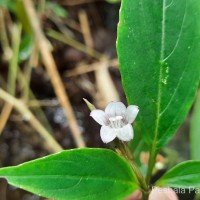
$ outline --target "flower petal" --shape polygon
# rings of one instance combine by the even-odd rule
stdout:
[[[139,111],[139,110],[138,106],[132,105],[131,105],[127,107],[127,111],[125,112],[127,112],[128,122],[129,123],[131,124],[131,122],[132,124],[135,119]]]
[[[109,122],[107,116],[104,111],[96,109],[96,110],[91,111],[90,115],[95,121],[101,125],[107,125]]]
[[[125,141],[129,141],[133,139],[134,131],[133,133],[133,128],[131,124],[127,124],[127,125],[123,127],[117,132],[117,136],[120,140]]]
[[[125,105],[121,102],[110,102],[107,106],[105,110],[105,112],[109,117],[124,116],[126,115],[126,109]]]
[[[117,134],[115,130],[107,126],[102,126],[100,131],[100,135],[103,142],[106,143],[113,141],[116,137],[116,133]]]

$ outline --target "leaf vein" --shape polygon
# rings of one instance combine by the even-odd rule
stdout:
[[[169,52],[169,54],[165,59],[164,57],[163,62],[169,59],[173,54],[178,46],[182,33],[183,29],[183,27],[186,17],[186,13],[187,1],[185,1],[185,8],[184,15],[182,21],[180,30],[177,41],[176,42],[173,49],[172,50],[170,54]]]
[[[70,179],[80,179],[80,176],[72,175],[55,175],[57,174],[51,175],[45,175],[47,174],[42,175],[38,175],[34,174],[36,175],[32,175],[14,176],[10,175],[2,176],[0,176],[6,178],[23,179],[38,179],[46,177],[45,178],[45,179],[48,178],[53,179],[57,178]],[[132,182],[132,180],[125,180],[113,178],[106,178],[90,176],[81,176],[81,181],[84,180],[90,180],[88,179],[92,180],[103,181],[108,181],[115,182],[117,179],[117,182],[125,183],[126,184],[130,182],[131,184]]]
[[[183,75],[186,71],[186,69],[189,63],[189,61],[191,57],[191,53],[194,46],[194,41],[196,40],[193,40],[192,45],[192,47],[189,55],[188,60],[186,64],[183,72],[181,78],[180,76],[179,83],[183,77]],[[164,133],[162,138],[160,138],[160,140],[164,137],[165,137],[166,134],[173,124],[175,120],[176,122],[177,115],[178,117],[179,112],[178,111],[176,115],[169,126],[166,131],[165,134]],[[188,95],[190,91],[191,90],[188,90]],[[183,105],[184,105],[183,101],[182,104]],[[163,113],[164,112],[160,113],[163,114]],[[180,84],[179,85],[180,87]]]

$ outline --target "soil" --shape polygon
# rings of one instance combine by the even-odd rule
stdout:
[[[77,66],[82,62],[91,63],[95,62],[95,60],[76,49],[69,46],[61,44],[49,38],[54,47],[53,54],[61,76],[73,107],[79,125],[85,141],[88,147],[106,147],[99,138],[99,125],[92,120],[89,116],[90,112],[82,98],[85,98],[94,103],[93,95],[82,87],[81,88],[82,80],[87,79],[91,82],[94,82],[94,74],[93,72],[69,78],[65,77],[63,74]],[[49,154],[43,147],[41,139],[35,131],[17,112],[13,111],[8,121],[0,138],[0,167],[17,165],[21,163],[45,156]],[[78,21],[77,13],[83,8],[88,15],[94,42],[94,48],[100,52],[105,54],[112,58],[116,58],[115,40],[116,42],[116,31],[118,19],[119,4],[110,4],[99,1],[101,2],[84,4],[73,6],[65,6],[71,19]],[[67,120],[60,105],[56,102],[56,106],[46,106],[42,108],[53,132],[55,138],[64,149],[76,148],[70,132],[69,125]],[[57,102],[57,97],[56,97],[47,74],[42,65],[33,69],[31,77],[31,89],[38,100],[49,100]],[[0,200],[36,200],[45,199],[9,185],[8,185],[5,180],[1,179],[0,184]],[[116,69],[111,69],[110,73],[114,82],[116,87],[120,88],[119,92],[121,97],[124,98],[119,71]],[[1,63],[2,65],[0,72],[6,80],[7,72],[7,67],[5,63]],[[73,30],[74,35],[76,40],[83,42],[82,35]],[[48,19],[44,19],[43,23],[45,27],[54,27],[53,23],[48,21]],[[93,16],[99,17],[97,21],[93,20]]]

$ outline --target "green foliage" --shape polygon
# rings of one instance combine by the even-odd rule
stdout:
[[[29,34],[26,34],[22,39],[20,46],[19,55],[19,62],[21,62],[27,59],[28,59],[31,54],[33,47],[33,36]]]
[[[25,10],[24,5],[21,0],[17,0],[16,3],[16,8],[15,13],[18,19],[22,25],[23,26],[23,30],[27,33],[30,34],[32,33],[32,29],[29,21],[27,16],[26,9]]]
[[[4,7],[2,8],[7,9],[12,12],[15,12],[16,8],[16,1],[10,0],[0,0],[0,7]]]
[[[55,15],[57,15],[59,17],[67,17],[68,13],[67,13],[66,9],[65,9],[58,4],[51,1],[47,1],[46,4],[46,9],[50,9],[51,11],[55,13]]]
[[[187,161],[182,163],[181,163],[176,166],[170,170],[165,174],[157,181],[155,185],[157,186],[166,187],[175,187],[186,188],[190,188],[194,187],[195,188],[199,188],[200,186],[200,161]]]
[[[136,178],[127,162],[112,151],[103,149],[84,149],[78,149],[65,151],[36,160],[14,167],[0,168],[0,176],[6,178],[10,184],[21,188],[31,192],[45,197],[59,199],[57,200],[76,199],[85,199],[89,200],[102,199],[108,200],[113,199],[122,199],[138,188]]]
[[[191,149],[191,155],[192,159],[196,160],[200,160],[200,147],[199,143],[200,139],[200,92],[199,92],[197,97],[195,105],[193,111],[191,120],[191,124],[190,129],[191,129],[190,133]]]
[[[118,29],[118,35],[117,48],[123,84],[129,104],[135,104],[139,106],[140,112],[136,121],[135,147],[141,136],[148,145],[152,152],[156,152],[168,142],[172,137],[176,130],[184,120],[192,104],[199,81],[200,61],[199,57],[200,49],[200,25],[199,21],[200,15],[200,5],[198,0],[161,0],[148,1],[150,0],[139,1],[123,0],[120,15],[120,21]]]

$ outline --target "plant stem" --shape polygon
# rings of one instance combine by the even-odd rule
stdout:
[[[152,173],[155,163],[156,156],[156,152],[155,152],[154,148],[152,148],[152,151],[151,151],[149,160],[148,165],[148,169],[146,177],[146,183],[149,185],[151,179]]]
[[[21,34],[22,28],[21,24],[16,25],[15,23],[12,28],[12,55],[13,53],[11,60],[9,62],[8,80],[8,90],[11,95],[15,95],[16,83],[17,74],[18,70],[18,59],[20,44],[21,38]]]
[[[89,55],[94,58],[98,60],[106,59],[107,60],[106,56],[100,53],[92,48],[88,47],[81,43],[73,39],[68,37],[68,36],[53,30],[49,30],[47,33],[48,36],[59,41],[69,45],[81,51],[82,52],[83,52],[88,55]]]
[[[9,42],[8,35],[6,31],[5,18],[5,13],[6,13],[3,8],[0,7],[0,31],[1,29],[0,39],[1,47],[3,51],[3,58],[7,61],[11,59],[12,55],[12,51],[10,47]]]
[[[141,172],[134,160],[133,157],[132,153],[131,153],[129,148],[127,144],[123,142],[118,140],[118,142],[119,148],[123,156],[130,164],[137,177],[137,178],[140,183],[140,184],[142,191],[144,199],[148,199],[149,189],[145,181],[144,177]]]

